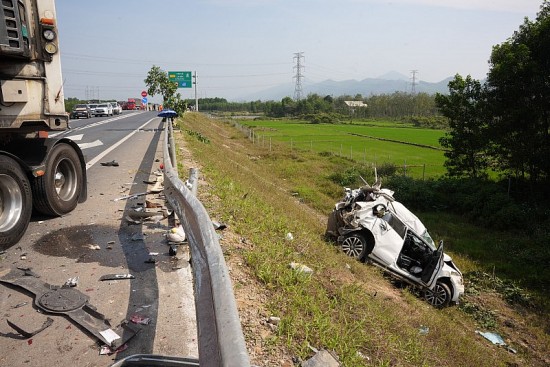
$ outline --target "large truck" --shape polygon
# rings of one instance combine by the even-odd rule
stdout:
[[[85,201],[87,194],[85,161],[81,149],[69,139],[63,138],[55,139],[47,136],[51,133],[69,129],[69,116],[65,111],[56,14],[54,0],[2,0],[0,4],[0,193],[0,249],[6,248],[18,242],[26,231],[33,211],[50,216],[61,216],[73,210],[79,202]]]

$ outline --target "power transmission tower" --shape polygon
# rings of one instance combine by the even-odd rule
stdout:
[[[411,70],[412,75],[411,80],[412,78],[411,93],[414,94],[416,93],[416,83],[417,85],[416,79],[416,75],[418,72],[418,70]]]
[[[302,80],[303,76],[302,71],[305,67],[302,64],[302,60],[304,59],[303,52],[296,52],[298,53],[294,53],[294,59],[296,60],[296,64],[293,68],[297,71],[294,77],[296,80],[294,95],[294,99],[298,101],[301,100],[302,96]]]

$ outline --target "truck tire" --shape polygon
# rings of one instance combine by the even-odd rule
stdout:
[[[33,201],[34,207],[37,211],[46,215],[57,216],[63,215],[72,211],[77,205],[83,182],[83,177],[81,164],[78,155],[70,145],[64,143],[60,143],[53,147],[47,158],[46,165],[45,174],[32,180]]]
[[[8,247],[18,242],[25,232],[29,224],[32,212],[32,195],[30,183],[25,173],[17,162],[13,159],[9,157],[0,155],[0,249]]]

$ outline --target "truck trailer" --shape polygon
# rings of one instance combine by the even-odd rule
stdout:
[[[64,131],[69,128],[69,115],[65,112],[56,14],[54,0],[2,0],[0,14],[0,249],[6,248],[18,242],[24,234],[30,222],[33,211],[50,216],[61,216],[71,211],[87,198],[86,167],[84,157],[78,145],[69,139],[48,137],[49,133]]]

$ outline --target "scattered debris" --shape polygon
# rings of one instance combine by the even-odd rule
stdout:
[[[313,270],[305,265],[295,262],[291,262],[289,265],[292,269],[297,271],[298,272],[303,273],[309,275],[313,273]]]
[[[22,274],[20,269],[15,269],[5,268],[0,270],[0,282],[8,284],[22,288],[34,295],[35,305],[42,311],[49,313],[62,314],[68,317],[96,338],[115,348],[125,343],[139,331],[125,321],[116,327],[116,331],[112,330],[109,322],[93,305],[89,304],[89,297],[83,293],[74,288],[66,288],[52,285],[41,281],[32,277],[27,277]],[[28,339],[28,344],[32,344],[32,339]],[[116,277],[113,279],[120,279],[120,277]],[[118,335],[124,335],[120,338]]]
[[[178,250],[178,246],[176,245],[170,245],[169,250],[169,254],[170,256],[174,256],[176,255]]]
[[[133,199],[152,193],[150,192],[144,192],[140,193],[129,195],[122,196],[117,198],[113,199],[113,201],[117,201],[124,200]]]
[[[128,224],[135,225],[142,224],[142,221],[138,220],[135,220],[130,217],[131,216],[126,216],[125,219],[126,220]]]
[[[107,162],[101,162],[100,164],[103,166],[119,166],[119,163],[114,160]]]
[[[225,230],[223,229],[227,228],[227,226],[226,224],[215,221],[212,221],[212,223],[215,229],[218,230]]]
[[[107,274],[102,276],[101,276],[99,280],[101,281],[110,280],[129,279],[134,279],[135,277],[131,274]]]
[[[131,316],[130,321],[136,324],[139,324],[146,325],[150,323],[151,319],[148,317],[143,316],[138,314],[135,314]]]
[[[341,367],[337,357],[332,353],[326,350],[321,350],[316,353],[313,357],[308,360],[301,363],[301,367]]]
[[[133,234],[131,238],[132,241],[142,241],[144,240],[144,236],[145,236],[143,233],[139,232],[134,234]]]
[[[12,306],[13,309],[22,307],[28,304],[28,302],[24,302],[20,303],[14,306]]]
[[[121,352],[127,349],[129,345],[125,344],[115,349],[113,349],[106,345],[103,345],[100,349],[99,355],[111,355],[115,353]]]
[[[146,200],[145,203],[146,208],[161,208],[162,206],[162,204],[155,202],[151,202],[153,201]]]
[[[475,333],[480,335],[484,337],[486,339],[490,341],[495,345],[504,347],[506,350],[512,353],[516,354],[517,352],[515,349],[506,344],[502,337],[499,334],[491,332],[483,332],[476,330]]]
[[[25,276],[31,276],[36,278],[40,278],[40,275],[39,275],[34,272],[33,272],[31,267],[18,267],[16,268],[22,271],[23,271]]]
[[[53,323],[53,319],[49,318],[48,316],[46,320],[40,328],[32,332],[28,332],[19,327],[9,320],[8,319],[6,320],[9,326],[16,331],[22,336],[27,339],[39,333],[48,327]]]
[[[77,276],[78,277],[73,277],[68,279],[64,284],[63,286],[66,287],[76,287],[78,284],[79,277]]]
[[[167,234],[166,236],[169,244],[177,244],[182,243],[185,241],[186,237],[183,227],[181,225],[178,227],[172,228]]]

